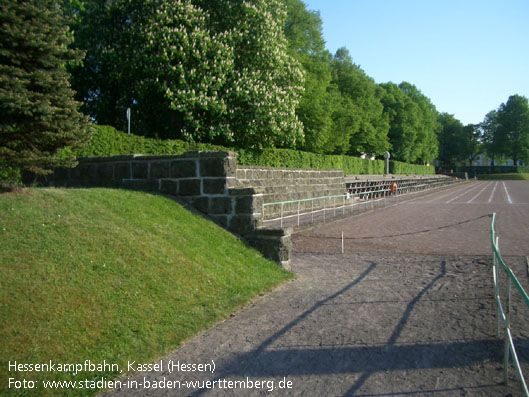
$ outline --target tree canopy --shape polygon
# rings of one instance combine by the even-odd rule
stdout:
[[[349,148],[347,152],[351,154],[368,153],[376,155],[381,155],[389,149],[390,145],[387,135],[389,128],[388,120],[383,114],[383,106],[381,102],[383,91],[358,65],[354,64],[348,50],[344,48],[339,48],[336,53],[331,63],[333,82],[345,100],[343,104],[347,113],[347,122],[342,125],[347,129],[343,133],[348,136]]]
[[[277,147],[293,147],[319,153],[355,154],[364,153],[380,156],[387,150],[395,150],[394,159],[413,162],[430,162],[437,154],[435,106],[411,84],[402,83],[396,91],[388,92],[389,85],[379,85],[356,64],[346,47],[331,55],[325,48],[319,12],[308,10],[302,0],[256,0],[252,2],[215,0],[63,0],[64,13],[69,16],[75,37],[75,46],[87,52],[83,62],[72,67],[73,85],[84,104],[84,111],[99,123],[121,128],[125,126],[125,108],[132,108],[133,132],[142,135],[226,144],[252,148]]]
[[[465,128],[463,124],[452,115],[447,113],[442,113],[439,117],[441,128],[438,133],[439,149],[439,153],[438,160],[442,166],[449,166],[453,165],[463,157],[464,157],[462,150],[464,145],[465,133]]]
[[[514,95],[509,97],[507,102],[500,105],[497,114],[497,124],[496,139],[495,143],[502,154],[512,159],[515,166],[519,160],[529,161],[529,106],[528,99],[519,95]]]
[[[99,123],[123,127],[126,108],[131,107],[138,134],[217,143],[259,148],[272,146],[293,147],[303,141],[303,129],[295,113],[303,87],[303,73],[298,63],[288,54],[287,43],[283,31],[286,15],[285,7],[279,0],[246,2],[241,0],[227,2],[219,1],[140,0],[123,1],[85,0],[73,11],[79,16],[74,26],[77,46],[87,52],[84,63],[73,70],[74,84],[86,106],[86,111]]]
[[[53,165],[50,159],[59,147],[76,145],[87,134],[87,119],[78,114],[79,104],[71,99],[73,92],[68,83],[69,78],[84,112],[96,123],[125,129],[127,107],[132,110],[132,133],[161,138],[174,138],[246,148],[289,147],[320,153],[381,155],[389,149],[393,159],[413,163],[429,163],[438,158],[443,165],[472,160],[484,150],[493,158],[512,158],[515,162],[529,158],[529,108],[526,97],[515,95],[486,117],[482,124],[465,126],[452,115],[439,113],[429,98],[409,82],[378,84],[356,63],[348,49],[341,48],[333,55],[325,48],[320,13],[308,9],[302,0],[137,0],[108,0],[14,1],[0,0],[3,32],[1,54],[0,100],[3,112],[0,162],[19,161],[36,170]]]
[[[437,158],[439,144],[437,134],[441,127],[438,121],[439,116],[435,107],[427,97],[415,86],[404,81],[399,85],[392,83],[380,84],[384,91],[382,99],[385,114],[388,118],[390,127],[388,135],[391,143],[394,157],[399,160],[412,163],[417,162],[429,163]]]
[[[298,145],[299,148],[318,153],[331,153],[336,149],[332,138],[334,129],[332,114],[333,110],[337,104],[338,98],[336,94],[331,88],[331,82],[332,78],[330,65],[331,55],[326,49],[322,34],[322,23],[319,13],[307,10],[305,4],[300,0],[285,0],[287,8],[287,18],[285,26],[285,34],[288,41],[289,52],[303,67],[305,74],[304,92],[297,107],[296,112],[304,128],[305,140],[303,145]]]
[[[73,98],[74,94],[69,85],[69,76],[65,69],[68,62],[78,60],[81,54],[68,48],[71,38],[66,24],[55,1],[49,0],[36,0],[18,1],[0,0],[0,112],[2,116],[0,120],[0,166],[27,170],[37,174],[46,174],[53,166],[68,165],[74,162],[74,158],[58,159],[55,155],[57,150],[65,146],[77,147],[88,137],[89,127],[88,119],[78,111],[79,105]]]

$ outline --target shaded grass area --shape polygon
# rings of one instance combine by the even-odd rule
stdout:
[[[529,180],[529,173],[507,173],[503,174],[480,174],[477,176],[479,180]]]
[[[8,378],[34,380],[39,389],[29,391],[31,395],[81,395],[94,394],[99,390],[43,389],[42,380],[97,380],[114,377],[126,372],[126,361],[148,362],[173,349],[187,339],[233,312],[255,295],[271,288],[292,275],[248,248],[231,234],[198,216],[191,214],[171,199],[146,193],[108,189],[53,189],[47,188],[0,194],[0,354],[0,395],[21,395],[24,390],[8,389]],[[86,371],[20,372],[8,367],[9,362],[28,364],[47,363],[51,360],[55,363],[110,363],[119,365],[119,370]]]

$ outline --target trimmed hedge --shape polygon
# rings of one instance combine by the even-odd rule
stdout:
[[[430,175],[435,174],[435,167],[431,166],[411,164],[406,163],[397,161],[390,161],[390,173],[395,174],[403,174],[426,175]]]
[[[476,177],[480,180],[529,180],[529,173],[503,173],[499,174],[480,174]]]
[[[91,137],[87,146],[80,150],[74,152],[78,157],[103,156],[109,156],[129,154],[161,155],[166,154],[181,154],[188,151],[199,150],[205,151],[210,150],[228,150],[224,147],[207,144],[190,143],[178,140],[162,140],[147,138],[131,134],[131,135],[121,132],[110,126],[104,126],[94,125],[94,132]]]
[[[246,149],[237,149],[202,143],[191,143],[178,140],[159,140],[133,135],[128,135],[109,126],[101,126],[95,125],[94,132],[87,146],[73,153],[79,157],[98,156],[107,156],[129,154],[159,155],[168,154],[181,154],[188,151],[222,151],[231,150],[238,153],[238,164],[271,167],[324,169],[343,169],[345,174],[385,174],[385,164],[383,160],[372,160],[349,156],[339,155],[324,155],[288,149],[266,149],[259,152]],[[435,168],[430,166],[414,165],[390,160],[390,172],[394,174],[435,174]],[[68,147],[62,151],[61,156],[72,152]]]
[[[266,149],[261,152],[256,152],[242,149],[238,149],[238,164],[245,165],[251,165],[271,167],[298,168],[325,169],[343,169],[345,174],[384,174],[384,161],[378,160],[373,161],[350,156],[336,155],[324,155],[287,149]]]
[[[529,166],[500,166],[497,165],[493,166],[460,166],[456,167],[457,172],[467,172],[471,175],[490,174],[495,174],[518,173],[529,173]]]

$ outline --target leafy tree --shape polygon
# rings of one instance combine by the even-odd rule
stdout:
[[[288,43],[290,54],[299,61],[305,72],[305,90],[296,111],[298,116],[304,127],[305,139],[303,149],[318,153],[332,153],[337,146],[332,138],[333,132],[333,110],[339,105],[340,95],[330,88],[332,78],[330,66],[331,56],[325,48],[322,31],[322,23],[319,12],[309,11],[301,0],[284,0],[287,7],[287,19],[285,29],[285,33]]]
[[[514,95],[509,97],[508,101],[500,106],[497,115],[497,136],[496,143],[499,147],[499,150],[507,157],[511,158],[516,166],[519,160],[523,160],[527,161],[529,158],[529,106],[528,99],[519,95]]]
[[[83,67],[75,70],[75,82],[86,105],[86,111],[100,123],[123,127],[126,107],[132,107],[134,124],[140,134],[219,143],[230,143],[244,147],[293,146],[303,139],[302,126],[294,114],[302,89],[303,77],[297,63],[288,55],[286,40],[282,31],[286,13],[279,0],[246,2],[241,0],[227,2],[219,0],[145,0],[84,0],[84,10],[77,9],[76,44],[87,51]]]
[[[493,110],[486,114],[483,122],[479,125],[480,133],[482,141],[483,149],[491,160],[490,166],[494,165],[495,158],[501,157],[501,148],[498,141],[498,110]]]
[[[438,132],[439,152],[438,159],[444,167],[455,166],[457,161],[467,154],[463,152],[464,146],[465,128],[461,122],[452,115],[447,113],[443,113],[439,115],[439,121],[442,127]]]
[[[410,161],[428,163],[437,158],[438,152],[437,132],[441,127],[438,121],[438,113],[435,107],[431,102],[429,98],[424,95],[417,87],[407,82],[403,82],[399,86],[405,93],[418,107],[418,121],[416,125],[416,132],[417,136]]]
[[[288,41],[288,46],[291,51],[298,54],[313,55],[319,56],[327,52],[325,49],[325,43],[322,32],[322,20],[318,11],[308,10],[305,3],[301,0],[283,0],[287,10],[287,18],[285,24],[285,35]]]
[[[415,150],[417,138],[417,133],[419,121],[419,109],[417,104],[411,100],[399,86],[393,83],[386,83],[380,85],[385,91],[382,101],[384,108],[384,112],[388,117],[390,128],[388,133],[388,137],[391,144],[392,158],[405,162],[413,162],[417,157]]]
[[[222,31],[231,33],[234,56],[234,69],[229,78],[227,92],[229,111],[229,122],[234,141],[238,146],[256,148],[273,147],[294,147],[303,145],[303,126],[297,117],[295,111],[303,91],[304,76],[301,66],[288,52],[288,43],[283,31],[287,16],[286,8],[280,0],[256,0],[249,2],[242,0],[235,0],[228,2],[217,0],[211,2],[219,4],[212,12],[213,21],[223,21],[217,25],[212,23],[213,27],[222,27]]]
[[[123,129],[126,123],[125,109],[131,107],[134,132],[145,135],[157,135],[164,138],[173,137],[193,139],[212,139],[224,130],[220,127],[214,133],[210,120],[226,110],[223,101],[213,94],[226,77],[226,70],[230,68],[223,61],[230,58],[230,51],[218,36],[211,36],[201,11],[190,4],[177,1],[122,1],[86,0],[69,12],[76,15],[75,32],[77,46],[84,49],[87,54],[82,65],[73,70],[74,82],[85,104],[85,111],[96,119],[98,123],[111,125]]]
[[[469,124],[464,127],[464,131],[463,142],[461,152],[461,160],[468,160],[470,167],[473,161],[483,152],[483,146],[482,141],[481,130],[479,124]]]
[[[192,141],[203,141],[228,140],[232,133],[228,126],[228,107],[225,83],[233,69],[233,49],[228,45],[227,35],[212,33],[207,26],[208,22],[202,10],[189,3],[172,0],[166,1],[148,0],[142,2],[141,8],[137,8],[133,17],[138,19],[132,28],[133,43],[137,43],[133,58],[133,71],[135,90],[132,94],[138,108],[150,109],[148,113],[140,114],[140,120],[150,124],[159,123],[150,127],[169,135],[178,130],[184,139]],[[164,119],[157,118],[157,113],[167,115]]]
[[[470,165],[483,152],[482,131],[481,126],[470,124],[465,126],[457,119],[453,115],[446,113],[439,114],[439,121],[442,127],[438,132],[439,152],[438,158],[442,166],[449,167],[456,165],[456,162],[464,162],[468,161]]]
[[[381,102],[384,91],[374,83],[373,79],[367,76],[361,68],[353,63],[347,48],[341,48],[336,53],[331,64],[333,75],[333,82],[343,97],[349,99],[342,101],[348,114],[345,120],[340,116],[341,123],[339,125],[343,134],[348,135],[350,145],[349,154],[357,154],[363,152],[378,155],[383,154],[390,146],[387,135],[389,128],[387,118],[383,113],[383,106]]]
[[[65,146],[77,147],[88,137],[89,128],[88,120],[78,112],[79,104],[73,100],[74,94],[69,84],[69,75],[65,69],[67,63],[79,59],[80,53],[68,49],[71,38],[56,2],[51,0],[0,0],[0,111],[2,115],[0,122],[0,165],[27,170],[36,174],[47,174],[52,167],[74,165],[74,158],[58,159],[55,155],[57,150]]]

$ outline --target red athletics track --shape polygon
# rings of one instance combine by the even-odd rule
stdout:
[[[397,203],[391,206],[319,226],[294,236],[294,250],[305,252],[323,252],[334,253],[341,249],[341,241],[320,239],[315,236],[339,238],[344,232],[346,252],[387,252],[432,254],[479,255],[489,255],[491,251],[490,246],[490,219],[485,216],[496,213],[496,229],[499,237],[502,256],[529,256],[529,181],[476,181],[434,192],[430,194]],[[432,230],[424,233],[409,234],[425,230]]]
[[[419,352],[405,371],[399,370],[407,359],[397,353],[389,355],[378,361],[359,358],[366,368],[354,382],[346,395],[368,395],[517,396],[522,394],[511,370],[509,390],[502,389],[503,369],[501,364],[502,348],[484,345],[501,341],[495,334],[495,305],[492,294],[490,214],[497,212],[496,225],[502,257],[514,271],[525,290],[529,292],[529,279],[525,261],[529,253],[529,181],[475,181],[403,201],[391,206],[320,226],[294,235],[293,270],[310,280],[311,272],[319,271],[317,282],[333,277],[336,285],[349,274],[361,271],[365,260],[376,268],[358,284],[347,298],[350,305],[341,313],[337,311],[318,324],[319,332],[325,334],[341,331],[355,341],[353,345],[371,347],[385,343],[385,350],[411,342],[413,352],[418,352],[421,341],[436,341],[434,346],[455,346],[458,342],[480,345],[466,351],[460,347],[428,353]],[[529,312],[517,291],[513,293],[512,327],[516,347],[526,379],[529,372]],[[442,363],[448,356],[456,360],[471,356],[477,352],[487,352],[487,358],[474,357],[470,366],[460,361],[448,364]],[[500,289],[504,303],[505,275],[500,274]],[[343,232],[345,255],[341,255],[341,237]],[[419,368],[423,360],[429,361],[428,368]],[[335,318],[348,319],[341,322],[331,323]],[[398,308],[398,302],[406,303]]]

